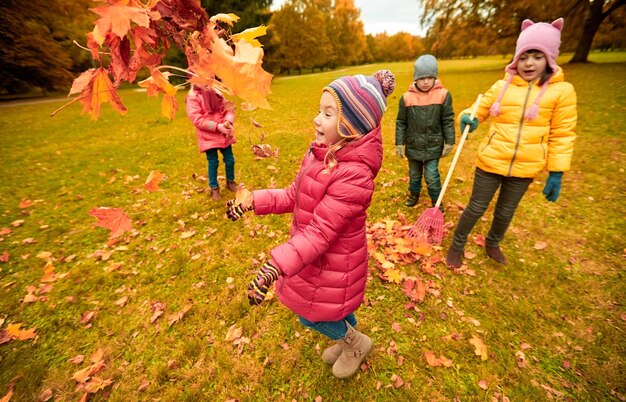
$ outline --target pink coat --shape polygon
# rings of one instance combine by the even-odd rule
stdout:
[[[236,142],[234,135],[234,130],[232,135],[228,137],[217,131],[217,124],[227,121],[234,122],[234,110],[231,103],[227,101],[220,95],[214,91],[210,90],[203,90],[197,87],[192,87],[186,98],[186,111],[190,120],[196,129],[199,151],[204,152],[209,149],[218,148],[225,148]]]
[[[294,182],[287,189],[271,189],[254,191],[254,210],[257,215],[286,213],[293,212],[291,239],[271,250],[272,263],[283,272],[276,285],[281,302],[294,312],[310,321],[335,321],[343,318],[357,309],[363,301],[368,271],[368,258],[366,234],[366,212],[371,202],[374,189],[374,180],[382,164],[382,140],[380,126],[368,134],[344,147],[335,154],[339,164],[330,172],[325,172],[324,157],[328,148],[313,143],[304,159]]]

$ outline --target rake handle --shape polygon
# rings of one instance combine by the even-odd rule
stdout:
[[[463,131],[462,135],[460,139],[459,144],[455,152],[453,159],[449,168],[444,182],[440,193],[435,205],[436,208],[439,208],[443,199],[446,190],[450,180],[465,141],[469,133],[470,125],[468,124]],[[470,120],[474,119],[478,106],[479,105],[483,95],[479,94],[472,108],[470,116]]]

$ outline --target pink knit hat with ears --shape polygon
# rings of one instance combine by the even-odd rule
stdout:
[[[530,50],[538,50],[545,54],[548,64],[554,73],[558,68],[556,61],[559,54],[559,50],[561,41],[561,33],[564,22],[564,18],[560,18],[550,23],[541,22],[535,23],[528,19],[523,21],[521,27],[521,32],[518,38],[516,45],[515,55],[512,62],[506,66],[505,70],[508,74],[505,84],[500,93],[496,101],[490,108],[490,115],[495,116],[500,115],[500,102],[514,75],[517,75],[517,64],[521,55]],[[546,80],[539,95],[525,114],[526,120],[533,120],[538,114],[538,105],[549,84],[549,80]]]

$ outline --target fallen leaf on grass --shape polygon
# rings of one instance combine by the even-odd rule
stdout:
[[[236,326],[236,324],[233,324],[229,329],[226,335],[225,340],[228,341],[233,341],[239,338],[241,338],[243,331],[242,333],[242,328]]]
[[[4,262],[5,263],[9,261],[9,255],[7,250],[3,250],[5,251],[0,255],[0,262]]]
[[[13,324],[9,324],[6,329],[6,331],[13,339],[24,340],[32,339],[36,337],[35,329],[23,330],[20,329],[22,323],[17,323]]]
[[[164,180],[166,176],[158,171],[154,170],[155,171],[151,171],[145,183],[144,184],[144,189],[150,192],[155,192],[159,190],[160,190],[159,183]]]
[[[121,208],[93,207],[88,213],[98,219],[98,220],[95,224],[110,230],[109,238],[115,238],[121,236],[123,233],[132,229],[132,220],[127,216],[125,214]]]
[[[0,227],[0,235],[6,235],[12,233],[12,230],[10,228],[6,227],[2,227],[1,229]]]
[[[78,364],[82,363],[84,359],[84,355],[78,355],[68,360],[70,362],[74,364]]]
[[[33,205],[33,201],[25,199],[19,203],[19,207],[20,209],[24,209],[29,207]]]
[[[88,312],[83,312],[81,318],[80,322],[83,324],[89,323],[95,315],[95,311],[86,311]]]
[[[547,243],[542,241],[538,241],[540,242],[536,242],[533,248],[537,250],[542,250],[546,248],[547,247]]]
[[[174,314],[168,317],[168,324],[170,327],[175,323],[181,320],[184,316],[191,308],[194,305],[190,303],[186,305],[185,305],[181,311]]]
[[[433,367],[440,367],[438,366],[450,367],[453,365],[452,360],[445,358],[445,356],[441,355],[440,359],[436,357],[433,352],[429,351],[424,353],[424,357],[425,357],[428,364]]]
[[[475,351],[474,351],[477,356],[480,356],[482,361],[486,361],[488,358],[487,346],[484,343],[480,338],[472,334],[472,338],[468,342],[473,345],[475,347]]]
[[[490,387],[489,386],[488,383],[484,380],[480,380],[478,383],[478,385],[481,389],[486,390]]]
[[[115,306],[116,305],[120,307],[124,307],[128,300],[128,296],[124,296],[120,298],[115,302]]]

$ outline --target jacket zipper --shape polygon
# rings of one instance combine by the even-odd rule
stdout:
[[[311,162],[302,173],[299,180],[296,188],[295,199],[295,203],[294,210],[292,214],[292,224],[298,231],[298,227],[296,217],[297,210],[299,209],[298,201],[298,197],[301,183],[304,177],[306,172],[311,168],[313,164]],[[282,292],[285,280],[283,276],[283,280],[280,283],[280,289],[277,291],[279,299]],[[313,151],[311,146],[307,154],[307,155],[311,155]]]
[[[519,126],[518,131],[516,143],[513,156],[508,171],[507,176],[510,176],[519,146],[521,138],[521,134],[524,121],[525,113],[527,104],[529,97],[533,84],[533,82],[529,82],[528,90],[525,99]]]

